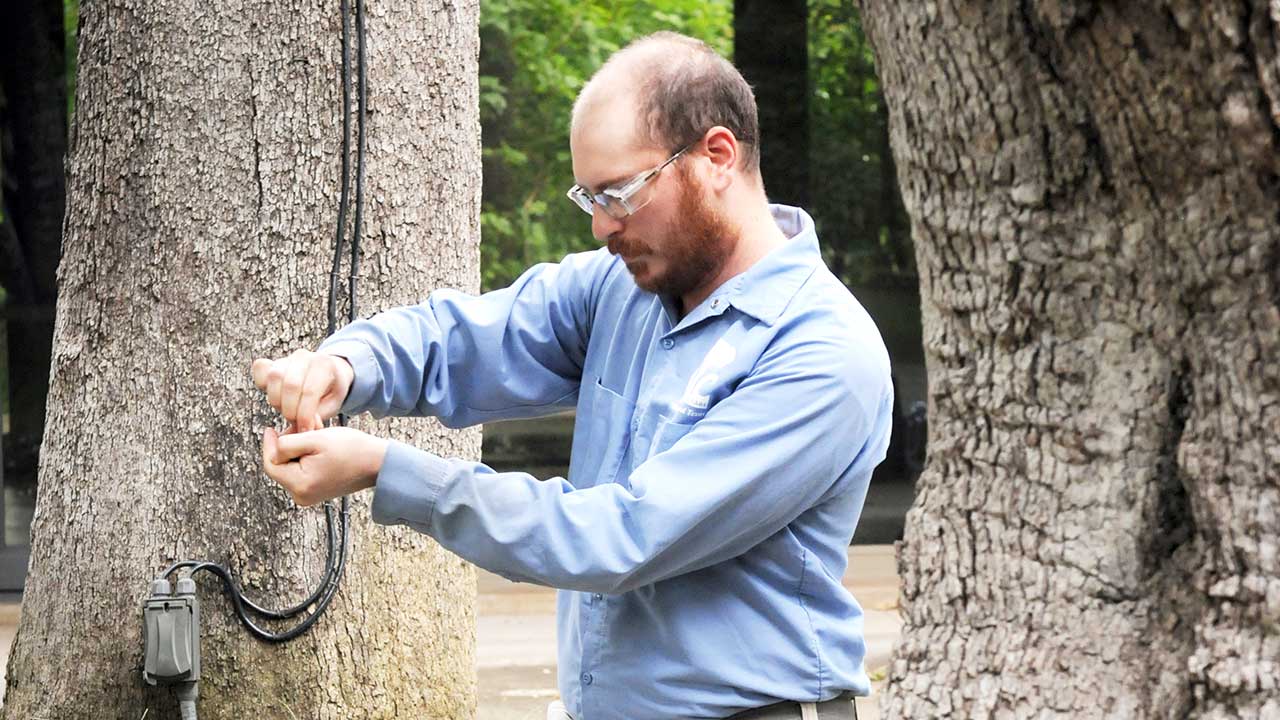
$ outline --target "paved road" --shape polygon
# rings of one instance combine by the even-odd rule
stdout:
[[[547,703],[557,696],[555,672],[554,591],[530,585],[513,583],[481,570],[478,577],[477,650],[479,693],[478,720],[543,720]],[[850,563],[845,582],[866,610],[866,627],[868,650],[866,665],[873,678],[882,678],[901,626],[897,610],[898,583],[892,545],[852,546],[849,553]],[[874,697],[858,701],[859,720],[879,720]],[[877,690],[883,681],[876,681],[874,686]]]

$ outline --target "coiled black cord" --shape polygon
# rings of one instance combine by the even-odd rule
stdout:
[[[358,101],[357,146],[356,201],[354,228],[351,245],[350,261],[348,322],[354,322],[357,317],[357,296],[356,291],[359,262],[359,247],[363,229],[364,187],[366,147],[365,119],[367,102],[365,24],[364,0],[356,0],[357,52],[357,69],[359,76]],[[344,57],[346,52],[344,43]]]
[[[284,609],[274,610],[258,604],[248,598],[228,570],[217,563],[188,560],[174,563],[161,574],[165,578],[183,568],[190,568],[190,574],[206,571],[220,578],[238,618],[252,635],[266,642],[281,643],[294,639],[309,630],[326,610],[336,593],[345,568],[349,543],[350,500],[344,495],[338,514],[331,501],[323,504],[326,517],[327,559],[321,582],[305,600]],[[350,39],[350,8],[348,0],[339,0],[342,19],[341,62],[342,88],[342,119],[341,186],[333,261],[329,279],[327,337],[335,332],[337,324],[337,297],[350,188],[351,106]],[[365,125],[367,96],[364,9],[364,0],[356,0],[358,100],[357,131],[358,137],[355,186],[356,202],[353,231],[350,246],[350,257],[348,322],[355,321],[357,312],[357,284],[360,238],[362,233],[366,144]],[[278,633],[260,627],[248,614],[248,610],[273,621],[293,618],[315,607],[296,627]],[[336,425],[345,426],[346,416],[339,413]]]

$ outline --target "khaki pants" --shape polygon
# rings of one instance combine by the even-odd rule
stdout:
[[[807,703],[785,702],[738,713],[725,720],[857,720],[856,706],[853,697],[847,695],[820,703]],[[568,714],[561,700],[555,700],[548,706],[546,720],[575,720]]]

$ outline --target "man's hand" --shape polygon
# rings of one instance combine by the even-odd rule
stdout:
[[[309,506],[374,486],[386,453],[387,441],[347,427],[333,427],[313,431],[281,434],[270,427],[264,431],[262,452],[264,472],[286,489],[298,505]]]
[[[353,381],[354,373],[349,363],[342,357],[303,350],[299,350],[284,358],[273,360],[262,358],[253,361],[252,374],[255,385],[266,393],[269,404],[280,411],[286,422],[303,432],[318,430],[323,426],[322,421],[337,415]]]

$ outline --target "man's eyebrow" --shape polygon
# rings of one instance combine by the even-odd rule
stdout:
[[[604,188],[608,188],[621,181],[620,179],[611,179],[597,187],[581,184],[578,185],[592,195],[599,194]]]
[[[613,177],[601,184],[598,189],[590,186],[579,184],[583,189],[594,195],[607,188],[612,187],[618,184],[631,179],[647,171],[647,169]]]

